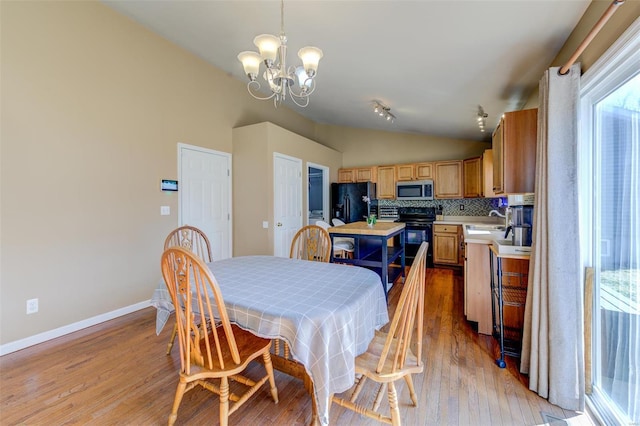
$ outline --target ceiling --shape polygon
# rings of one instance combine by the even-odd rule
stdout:
[[[307,108],[289,106],[315,122],[344,126],[475,140],[487,140],[503,112],[522,108],[537,85],[542,73],[555,57],[589,5],[590,0],[446,0],[374,0],[325,1],[287,0],[284,6],[284,27],[288,40],[287,65],[298,64],[297,50],[305,45],[318,46],[325,53],[319,65],[315,91]],[[242,81],[247,80],[236,54],[245,50],[256,50],[252,38],[263,33],[278,35],[280,30],[280,2],[271,0],[254,1],[132,0],[102,1],[109,6],[195,54]],[[397,118],[393,124],[374,114],[372,103],[375,99],[384,103]],[[479,104],[488,115],[486,133],[481,133],[476,122]]]

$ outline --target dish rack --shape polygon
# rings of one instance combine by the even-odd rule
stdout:
[[[522,336],[522,327],[517,327],[505,325],[504,312],[505,307],[519,308],[523,308],[526,302],[528,279],[528,274],[508,271],[504,271],[502,267],[502,258],[496,255],[492,252],[490,256],[491,282],[492,306],[493,328],[493,337],[499,340],[500,348],[500,358],[496,359],[496,364],[501,368],[506,368],[505,355],[517,357],[521,356]]]

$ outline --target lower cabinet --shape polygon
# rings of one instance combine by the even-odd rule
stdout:
[[[465,305],[465,312],[467,320],[477,322],[478,324],[478,332],[482,334],[491,335],[492,331],[491,285],[490,256],[489,245],[485,244],[467,243],[465,245],[464,283]]]
[[[465,249],[460,245],[463,240],[462,235],[462,227],[458,225],[451,225],[435,224],[433,228],[433,260],[435,264],[453,265],[462,266],[464,259],[463,254]]]

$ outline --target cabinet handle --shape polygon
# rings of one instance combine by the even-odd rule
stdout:
[[[277,225],[279,227],[283,226],[282,225],[282,223],[278,222]]]

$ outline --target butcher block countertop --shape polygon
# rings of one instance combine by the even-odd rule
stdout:
[[[405,228],[405,223],[391,222],[378,222],[370,228],[364,220],[359,222],[354,222],[343,225],[332,227],[328,229],[329,234],[336,233],[343,234],[360,235],[383,236],[387,236]]]

